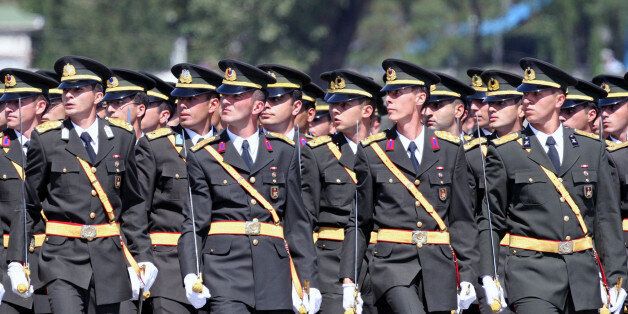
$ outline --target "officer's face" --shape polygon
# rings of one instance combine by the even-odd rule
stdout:
[[[63,90],[62,98],[66,115],[70,117],[81,117],[92,112],[95,112],[96,105],[102,100],[103,94],[101,91],[96,92],[93,85],[86,85],[80,87]]]
[[[164,107],[167,106],[164,101],[151,102],[146,110],[143,119],[142,117],[141,125],[143,132],[147,133],[155,130],[158,128],[165,126],[170,116],[169,111]]]
[[[477,122],[480,128],[487,128],[489,123],[488,115],[488,108],[489,108],[487,103],[480,100],[475,99],[471,101],[470,112],[471,110],[471,119],[475,122],[477,118]]]
[[[329,104],[329,108],[333,125],[336,129],[338,131],[343,133],[348,131],[354,134],[356,126],[362,118],[363,110],[361,103],[362,99],[356,99],[349,101],[345,102],[335,103]]]
[[[311,135],[316,137],[330,134],[331,130],[331,121],[329,116],[326,116],[315,119],[311,122],[310,123],[309,128],[309,132]]]
[[[42,121],[51,121],[65,119],[65,110],[62,101],[58,101],[52,102],[49,106],[48,110],[46,112],[42,117]]]
[[[585,131],[589,131],[589,125],[594,121],[596,114],[595,110],[585,105],[579,105],[569,108],[561,108],[560,113],[560,120],[564,126],[576,129]]]
[[[428,102],[423,108],[423,114],[424,124],[430,128],[436,130],[449,130],[455,123],[455,106],[452,101],[442,101],[440,102]]]
[[[36,114],[42,114],[45,109],[46,103],[42,96],[38,96],[32,97],[23,98],[19,100],[6,101],[5,116],[7,123],[7,127],[23,132],[22,128],[30,128],[36,118]]]
[[[394,122],[398,122],[408,118],[414,114],[420,111],[428,95],[422,89],[414,87],[406,87],[403,88],[387,92],[385,99],[387,107],[389,119]]]
[[[144,105],[136,102],[132,97],[127,97],[120,100],[111,101],[107,102],[107,116],[123,120],[129,122],[130,124],[134,124],[140,116],[143,116],[145,109]]]
[[[538,91],[524,93],[523,98],[523,108],[525,115],[527,121],[534,125],[543,125],[554,118],[557,119],[559,110],[565,99],[564,93],[558,89],[553,88],[549,88]]]
[[[602,118],[603,130],[605,133],[614,135],[616,138],[620,134],[628,131],[628,101],[610,106],[605,106],[601,108],[601,114]]]
[[[250,121],[251,117],[259,115],[264,109],[265,100],[261,97],[254,97],[254,91],[249,91],[244,93],[233,95],[221,95],[221,118],[224,125],[244,126],[246,124]]]
[[[275,125],[287,123],[297,115],[301,108],[301,100],[294,100],[291,93],[286,94],[274,97],[268,97],[265,102],[264,109],[259,118],[262,125]]]
[[[186,97],[178,98],[177,106],[179,113],[179,122],[183,127],[193,129],[203,128],[208,122],[212,113],[215,111],[218,105],[218,101],[217,97],[212,97],[212,94],[207,93],[205,94],[198,95],[191,97]]]
[[[489,127],[494,130],[500,135],[504,135],[510,132],[513,128],[523,117],[523,112],[520,99],[509,99],[504,101],[490,102],[488,106],[489,118]]]

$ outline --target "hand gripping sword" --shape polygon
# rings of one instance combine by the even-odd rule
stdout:
[[[22,181],[20,187],[22,213],[23,217],[24,231],[24,263],[23,267],[27,282],[26,284],[18,284],[17,288],[18,292],[22,294],[26,293],[29,289],[30,285],[30,271],[28,259],[28,246],[29,248],[28,233],[29,233],[26,227],[26,219],[27,215],[26,211],[25,188],[25,155],[23,151],[22,147],[19,148],[22,149],[20,163],[21,161]],[[20,130],[20,136],[24,136],[23,134],[22,121],[22,115],[21,106],[22,108],[21,97],[18,100],[18,110]],[[20,142],[18,138],[18,143],[23,146],[21,142]]]

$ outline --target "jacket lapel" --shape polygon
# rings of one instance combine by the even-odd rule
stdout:
[[[75,156],[79,157],[84,160],[88,162],[90,160],[88,156],[82,140],[80,138],[69,119],[64,122],[64,127],[69,130],[69,137],[65,149],[70,153]]]
[[[414,168],[410,159],[407,152],[398,136],[396,129],[391,129],[391,136],[387,137],[387,142],[389,138],[394,140],[394,149],[392,152],[388,151],[386,153],[393,163],[407,172],[414,176],[416,175]]]
[[[573,136],[573,130],[569,128],[563,128],[563,143],[564,141],[563,148],[564,148],[563,153],[563,161],[560,168],[559,175],[560,176],[564,175],[576,162],[580,156],[580,150],[574,146],[571,142],[570,136]]]
[[[422,154],[422,159],[420,162],[419,174],[418,172],[417,177],[421,175],[433,166],[439,159],[438,151],[433,151],[431,141],[434,135],[434,131],[424,126],[424,144]]]
[[[269,163],[274,159],[272,153],[268,150],[264,144],[265,134],[260,134],[259,139],[257,155],[256,159],[251,168],[250,174],[253,175],[261,170]],[[300,142],[295,142],[295,145],[300,145]],[[295,146],[295,150],[297,149]]]
[[[534,162],[542,166],[555,173],[557,173],[542,145],[529,127],[524,130],[523,134],[529,138],[530,146],[530,152],[527,157]]]
[[[336,144],[340,147],[341,155],[339,160],[340,164],[349,169],[353,169],[355,162],[355,155],[351,149],[349,143],[346,139],[343,134],[339,133]]]
[[[27,166],[22,164],[25,160],[23,153],[22,146],[17,137],[17,134],[11,129],[7,129],[4,134],[8,136],[11,142],[9,147],[3,149],[6,151],[5,156],[12,161],[18,164],[23,166],[24,169]]]
[[[236,149],[225,130],[221,133],[221,137],[220,141],[225,143],[225,152],[223,153],[223,157],[224,161],[232,166],[248,173],[251,172],[250,171],[243,159]]]
[[[98,163],[105,158],[114,147],[113,142],[115,137],[109,138],[105,135],[104,127],[106,122],[104,120],[98,119],[98,142],[99,140],[98,148],[98,152],[95,159],[94,165],[100,164]]]

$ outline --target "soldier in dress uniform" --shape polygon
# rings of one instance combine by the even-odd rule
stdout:
[[[303,113],[299,114],[295,120],[295,123],[301,123],[296,125],[298,125],[300,132],[304,133],[306,138],[311,139],[315,137],[311,134],[309,129],[313,122],[316,116],[316,106],[318,101],[324,97],[325,92],[318,86],[315,83],[311,82],[302,87],[302,95],[301,100],[305,109]],[[299,117],[303,114],[303,118]]]
[[[138,297],[142,286],[148,291],[158,272],[152,262],[144,203],[139,193],[134,152],[135,139],[132,126],[122,121],[112,119],[104,120],[96,117],[96,106],[102,99],[102,83],[112,76],[110,70],[94,60],[76,56],[65,56],[55,63],[55,71],[62,77],[59,88],[63,90],[64,105],[69,118],[63,121],[52,121],[39,125],[31,135],[26,172],[27,196],[25,219],[12,224],[10,245],[7,257],[13,292],[26,296],[35,288],[45,288],[49,296],[52,311],[56,313],[118,313],[121,301]],[[29,283],[23,267],[28,241],[23,235],[33,235],[34,228],[42,219],[46,217],[46,237],[38,261],[29,261],[39,265],[39,281]]]
[[[597,137],[562,126],[559,119],[559,111],[565,100],[567,88],[576,84],[577,80],[551,64],[532,58],[524,58],[519,62],[524,74],[522,83],[516,90],[523,93],[523,110],[529,125],[523,131],[506,135],[492,141],[487,153],[486,170],[488,197],[482,212],[484,221],[491,219],[493,229],[480,227],[481,253],[484,260],[499,249],[497,241],[491,244],[490,238],[500,239],[508,233],[509,255],[506,260],[505,287],[508,292],[510,308],[517,313],[597,313],[604,303],[604,297],[611,295],[605,309],[615,313],[621,309],[626,295],[622,283],[626,276],[626,253],[621,240],[620,215],[607,154]],[[506,305],[494,280],[492,266],[486,261],[481,264],[482,280],[488,303],[498,308],[499,304]],[[600,280],[611,291],[600,289]]]
[[[199,142],[192,148],[187,160],[187,165],[194,209],[194,219],[186,212],[182,235],[179,241],[179,257],[187,297],[195,307],[200,308],[210,299],[203,311],[210,309],[212,313],[256,313],[264,311],[288,313],[293,309],[314,314],[320,306],[321,298],[316,278],[317,274],[310,218],[302,202],[299,178],[299,165],[294,141],[284,135],[270,132],[261,133],[258,127],[258,118],[265,107],[264,87],[276,82],[275,78],[255,67],[235,60],[221,60],[218,66],[225,72],[222,84],[216,89],[221,95],[221,117],[228,127],[219,134]],[[200,269],[204,286],[200,286],[195,260],[195,243],[198,244],[201,256]]]
[[[309,126],[309,133],[314,137],[322,136],[332,134],[331,131],[332,126],[330,113],[329,112],[329,104],[321,102],[316,104],[314,116]]]
[[[475,90],[455,78],[443,73],[434,72],[440,79],[440,83],[430,86],[430,96],[423,108],[423,116],[425,125],[434,130],[444,131],[456,136],[460,136],[462,132],[461,127],[461,120],[465,114],[466,98],[475,94]]]
[[[155,81],[155,87],[151,90],[147,90],[148,102],[145,112],[141,122],[142,132],[148,133],[167,126],[167,123],[174,113],[175,107],[174,99],[170,95],[170,94],[174,88],[174,84],[168,83],[162,80],[156,76],[146,72],[140,72]]]
[[[8,68],[0,71],[0,75],[4,80],[5,92],[0,100],[4,104],[7,123],[7,128],[2,131],[2,145],[4,158],[2,158],[2,173],[0,183],[0,193],[2,197],[0,209],[0,217],[4,224],[3,247],[7,249],[11,238],[9,233],[12,223],[24,223],[20,218],[24,211],[23,204],[25,193],[23,182],[25,162],[31,135],[37,125],[41,122],[42,116],[48,104],[46,94],[50,88],[56,88],[57,82],[49,78],[30,71]],[[9,290],[0,309],[1,313],[43,313],[50,312],[47,299],[40,291],[32,297],[30,292],[27,298],[23,298]],[[29,243],[29,260],[36,260],[44,238],[44,225],[43,221],[35,227],[34,236]],[[37,283],[38,271],[36,265],[31,268],[31,277]],[[4,286],[11,287],[10,278],[6,276]],[[2,257],[6,262],[6,251],[3,251]]]
[[[173,71],[187,83],[178,83],[176,88],[170,91],[166,97],[177,97],[183,113],[182,126],[160,128],[148,133],[140,139],[136,148],[136,157],[138,164],[138,179],[141,191],[146,202],[149,219],[149,230],[155,263],[159,270],[159,276],[152,288],[150,302],[153,313],[194,313],[195,310],[186,298],[178,260],[177,245],[184,221],[183,212],[189,211],[188,180],[186,165],[186,149],[191,147],[201,139],[193,134],[207,134],[211,132],[210,118],[211,112],[218,106],[219,96],[215,90],[222,80],[222,76],[210,70],[197,68],[195,72],[178,65]],[[163,106],[163,97],[157,97],[159,106]],[[214,108],[210,112],[209,107]]]
[[[599,99],[598,104],[602,121],[603,131],[608,143],[614,143],[619,144],[628,141],[628,81],[624,78],[618,76],[606,75],[599,75],[593,78],[593,83],[598,85],[607,92],[606,97]]]
[[[598,114],[597,100],[606,96],[606,92],[598,86],[590,82],[578,79],[576,86],[568,91],[565,102],[561,108],[560,113],[560,120],[563,125],[567,127],[587,132],[593,132],[593,128]]]
[[[482,69],[478,68],[471,68],[467,70],[467,74],[471,79],[471,87],[477,92],[472,95],[468,96],[468,98],[470,109],[469,117],[473,120],[473,126],[470,133],[474,138],[481,137],[489,137],[492,133],[489,127],[488,108],[488,104],[484,100],[486,94],[487,88],[481,77]],[[474,124],[478,124],[480,130],[478,135],[478,127]]]
[[[44,113],[42,117],[42,122],[54,120],[61,120],[65,119],[65,111],[63,106],[62,97],[62,90],[56,88],[52,88],[48,90],[48,104]],[[58,83],[60,83],[58,75],[54,71],[46,70],[39,70],[35,72],[37,73],[46,76],[54,80]]]
[[[312,139],[307,143],[311,150],[303,150],[302,173],[302,184],[305,207],[314,215],[315,237],[318,261],[319,275],[323,297],[321,313],[343,313],[342,296],[343,287],[338,278],[340,259],[344,237],[344,228],[354,207],[356,175],[353,169],[358,143],[369,135],[369,130],[377,108],[377,98],[381,98],[380,86],[371,79],[354,72],[343,70],[337,70],[327,73],[322,79],[332,83],[338,77],[342,77],[346,84],[351,84],[355,89],[347,93],[335,93],[336,88],[331,88],[327,98],[330,105],[330,111],[337,133],[330,135],[325,135]],[[367,258],[359,262],[364,265],[360,283],[362,298],[367,300],[368,313],[374,312],[370,279],[363,284],[367,271]],[[350,290],[355,290],[355,285],[347,285]]]
[[[156,82],[144,74],[126,69],[115,69],[111,69],[113,74],[106,82],[105,94],[102,101],[106,104],[108,117],[124,121],[133,126],[133,132],[138,140],[143,134],[141,122],[149,102],[147,92],[155,87]]]
[[[377,241],[369,267],[378,307],[385,312],[404,313],[449,312],[458,308],[463,309],[475,300],[475,290],[471,284],[477,277],[471,266],[477,261],[474,245],[477,235],[471,204],[471,192],[467,181],[468,169],[459,137],[444,132],[431,130],[422,124],[421,109],[429,97],[429,86],[440,82],[438,76],[406,61],[387,58],[382,64],[385,74],[386,84],[383,89],[389,117],[395,124],[393,128],[366,138],[358,148],[354,169],[357,175],[358,204],[357,239],[354,221],[350,220],[345,235],[341,264],[340,277],[346,285],[352,283],[354,276],[354,256],[363,257],[372,232],[377,232]],[[338,92],[343,92],[343,79],[335,80]],[[345,300],[351,300],[350,291],[345,291]],[[343,302],[346,309],[355,305]],[[355,246],[353,241],[358,241],[357,253]],[[355,216],[355,209],[350,216]]]

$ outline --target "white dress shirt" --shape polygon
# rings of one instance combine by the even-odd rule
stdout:
[[[357,150],[357,143],[354,142],[349,138],[343,135],[348,143],[353,153],[356,154]]]
[[[184,128],[191,140],[193,145],[196,145],[198,141],[202,138],[205,139],[213,136],[213,126],[206,135],[201,135],[190,129],[186,128]]]
[[[422,152],[424,144],[425,132],[425,126],[422,126],[421,130],[418,136],[413,140],[412,141],[416,144],[417,148],[415,152],[415,156],[419,162],[419,164],[422,160]],[[408,157],[410,158],[410,152],[408,151],[408,147],[411,141],[411,140],[406,137],[397,131],[398,137],[402,144],[405,150]]]
[[[17,134],[16,135],[18,140],[22,147],[24,154],[27,154],[27,149],[25,145],[30,139],[25,136],[18,131],[16,130],[13,131]]]
[[[549,150],[549,146],[546,143],[548,136],[552,136],[556,142],[555,147],[558,153],[560,162],[562,165],[563,159],[564,149],[563,132],[563,128],[562,123],[558,128],[558,129],[551,134],[546,134],[536,129],[530,124],[529,126],[537,138],[547,154]]]
[[[98,127],[98,123],[99,119],[97,119],[86,129],[84,129],[79,126],[73,122],[72,123],[76,132],[80,140],[80,135],[84,132],[88,133],[92,139],[91,143],[90,143],[93,149],[95,154],[98,154],[98,140],[99,142],[98,134],[99,132]],[[81,142],[83,142],[82,139]]]
[[[253,163],[255,163],[258,150],[259,142],[259,131],[257,130],[250,136],[246,138],[241,137],[233,133],[227,128],[227,133],[229,137],[236,149],[238,154],[242,155],[242,144],[244,140],[247,140],[249,144],[249,153],[252,159]]]

